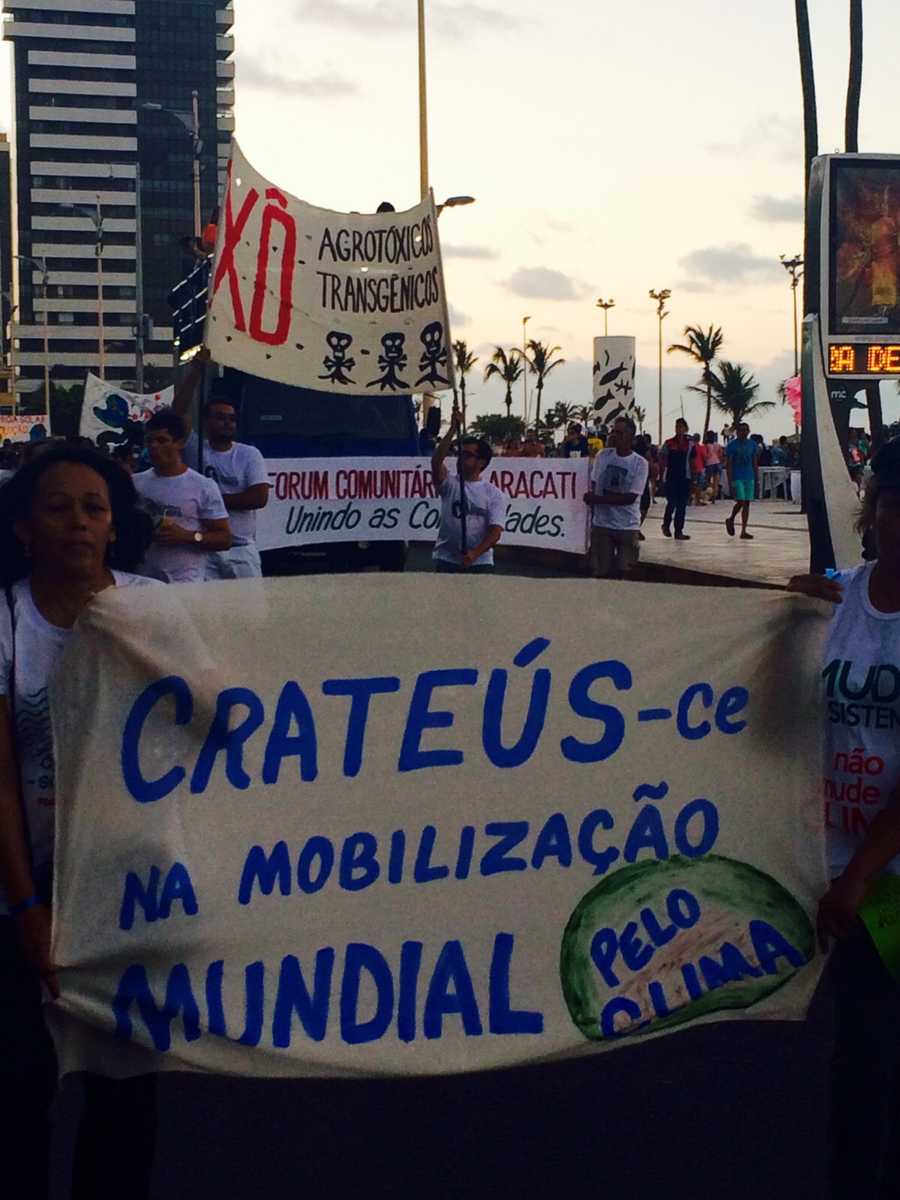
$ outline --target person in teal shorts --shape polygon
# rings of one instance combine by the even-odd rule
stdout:
[[[740,512],[741,518],[741,538],[750,540],[754,537],[747,530],[751,500],[755,499],[757,482],[759,446],[749,436],[749,426],[744,422],[737,426],[737,437],[726,446],[726,466],[730,492],[735,502],[731,516],[724,522],[729,536],[735,536],[735,519]]]

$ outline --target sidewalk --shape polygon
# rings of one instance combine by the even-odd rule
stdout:
[[[774,585],[783,585],[794,575],[809,570],[809,545],[806,519],[799,507],[783,500],[756,501],[751,506],[749,531],[755,540],[741,540],[739,522],[734,539],[728,536],[724,524],[733,507],[732,501],[721,501],[701,507],[688,507],[685,531],[692,540],[683,542],[664,537],[661,530],[664,502],[660,499],[650,510],[643,528],[646,539],[641,548],[642,564]]]

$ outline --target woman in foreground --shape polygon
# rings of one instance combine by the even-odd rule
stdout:
[[[823,949],[836,938],[831,967],[835,1004],[835,1036],[832,1066],[829,1144],[833,1200],[865,1200],[900,1195],[900,987],[883,962],[859,915],[875,881],[885,874],[900,875],[900,439],[894,439],[877,453],[859,524],[860,533],[874,532],[878,558],[841,574],[838,581],[803,575],[792,580],[789,589],[833,601],[837,606],[829,628],[823,665],[824,773],[826,831],[831,885],[819,903],[818,930]]]
[[[144,555],[151,533],[149,521],[139,509],[132,480],[115,462],[92,450],[64,446],[37,456],[0,488],[0,709],[0,1072],[3,1078],[4,1131],[11,1149],[3,1163],[8,1179],[31,1180],[20,1195],[47,1196],[50,1136],[49,1109],[55,1084],[55,1056],[41,1016],[41,983],[56,997],[60,994],[50,955],[55,786],[48,690],[52,672],[83,610],[97,594],[111,588],[158,583],[130,574]],[[121,1192],[123,1178],[105,1180],[121,1139],[110,1118],[107,1081],[87,1082],[85,1123],[76,1153],[74,1196],[96,1199]],[[129,1196],[140,1195],[140,1152],[128,1175]],[[93,1134],[99,1125],[99,1100],[106,1132],[101,1145]],[[134,1191],[135,1164],[138,1168],[138,1191]]]

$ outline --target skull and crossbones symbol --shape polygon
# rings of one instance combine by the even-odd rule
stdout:
[[[417,381],[417,384],[427,383],[433,386],[440,384],[449,385],[449,379],[441,373],[441,368],[446,369],[448,357],[447,351],[443,345],[443,328],[441,322],[435,320],[424,328],[420,336],[424,349],[419,361],[419,368],[424,372]]]
[[[323,364],[327,373],[319,376],[320,379],[344,385],[354,382],[348,373],[355,367],[355,359],[347,354],[353,340],[351,335],[337,331],[330,331],[326,337],[326,341],[332,353],[324,357]]]
[[[374,387],[377,383],[382,391],[388,388],[395,390],[408,389],[410,385],[399,377],[399,373],[405,369],[408,363],[408,359],[405,350],[405,334],[397,332],[384,334],[381,339],[382,351],[377,360],[378,366],[382,371],[382,375],[369,383],[367,387]]]

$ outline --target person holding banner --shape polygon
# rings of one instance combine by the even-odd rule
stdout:
[[[227,512],[217,485],[183,463],[182,454],[186,441],[186,432],[183,420],[169,408],[158,411],[147,423],[145,438],[152,469],[134,476],[134,484],[156,523],[153,542],[142,565],[144,573],[154,573],[171,583],[201,582],[204,577],[206,556],[231,548],[231,533]]]
[[[189,434],[183,456],[186,464],[217,483],[229,516],[232,539],[231,549],[209,553],[206,560],[205,579],[259,578],[262,574],[260,555],[256,545],[256,512],[265,508],[269,500],[269,479],[264,457],[256,447],[233,440],[238,420],[234,406],[227,396],[213,394],[203,407],[204,437],[201,462],[199,438],[191,429],[191,411],[196,390],[211,355],[203,347],[195,357],[183,384],[176,393],[172,408],[182,419]]]
[[[788,589],[834,602],[837,606],[827,635],[823,671],[825,817],[831,885],[820,902],[817,923],[823,951],[832,937],[838,939],[831,961],[835,1019],[829,1138],[833,1200],[863,1200],[900,1195],[900,808],[900,579],[900,439],[893,439],[876,455],[858,526],[860,533],[874,532],[878,558],[830,578],[809,575],[792,578]]]
[[[32,459],[0,491],[0,578],[6,597],[0,600],[0,1069],[7,1154],[2,1163],[8,1188],[17,1177],[24,1196],[45,1197],[48,1185],[49,1111],[55,1080],[55,1055],[41,1016],[41,982],[55,998],[60,993],[50,954],[55,773],[48,690],[51,676],[81,612],[100,591],[153,583],[132,573],[150,543],[150,523],[140,509],[132,479],[110,459],[94,450],[61,446]],[[95,1096],[88,1088],[89,1129],[104,1130],[98,1143],[83,1127],[76,1154],[81,1196],[101,1197],[110,1194],[97,1183],[129,1142],[103,1103],[100,1115],[91,1106]],[[135,1122],[136,1111],[122,1106],[120,1121]],[[128,1162],[140,1174],[137,1157]]]
[[[592,510],[591,546],[590,551],[592,573],[595,578],[607,578],[627,574],[638,563],[641,516],[641,499],[645,491],[649,472],[648,461],[633,450],[636,427],[631,418],[623,416],[616,419],[609,437],[609,447],[599,452],[594,461],[591,474],[591,489],[583,498]]]
[[[433,558],[438,573],[491,573],[494,569],[493,547],[501,540],[506,517],[507,500],[498,487],[480,478],[493,457],[491,447],[485,440],[463,435],[460,446],[461,483],[459,475],[449,476],[445,464],[454,437],[461,429],[461,415],[454,406],[449,429],[437,447],[432,458],[432,473],[435,490],[441,499],[441,521]]]

